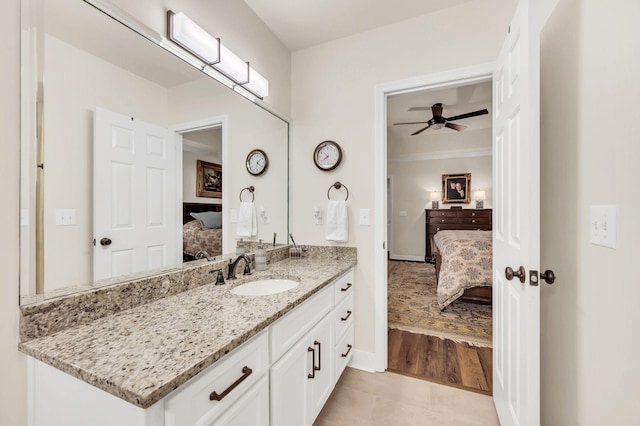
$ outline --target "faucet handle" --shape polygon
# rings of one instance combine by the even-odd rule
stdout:
[[[225,283],[225,281],[222,268],[218,268],[220,269],[214,269],[208,272],[211,274],[217,272],[216,280],[215,285],[224,285]]]

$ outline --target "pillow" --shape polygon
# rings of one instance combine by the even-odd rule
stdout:
[[[208,211],[210,212],[192,213],[190,215],[200,222],[202,229],[218,229],[222,228],[222,212],[218,212]]]

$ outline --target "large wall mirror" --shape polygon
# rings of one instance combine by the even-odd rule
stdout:
[[[21,305],[95,286],[165,271],[193,260],[193,241],[217,239],[215,243],[194,243],[214,257],[234,253],[238,236],[237,216],[241,201],[253,201],[257,215],[257,231],[244,240],[286,243],[288,232],[288,180],[289,122],[270,111],[267,104],[250,101],[166,48],[166,39],[125,14],[98,9],[97,3],[79,0],[23,0],[22,53],[21,248]],[[247,155],[255,148],[267,153],[269,165],[265,173],[254,177],[246,168]],[[206,212],[194,228],[191,213]],[[242,190],[253,186],[253,193]]]

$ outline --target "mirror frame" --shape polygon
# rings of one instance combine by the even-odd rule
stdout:
[[[44,235],[42,216],[43,191],[30,181],[29,168],[35,159],[38,173],[42,173],[39,167],[41,155],[39,144],[34,145],[32,137],[37,135],[41,118],[38,117],[43,88],[34,86],[33,73],[24,72],[26,62],[30,71],[33,67],[33,60],[29,57],[31,53],[25,45],[30,39],[25,40],[25,28],[31,28],[27,23],[34,0],[21,0],[21,65],[23,69],[21,76],[21,127],[20,148],[21,174],[19,183],[21,216],[20,235],[20,257],[19,306],[26,306],[50,299],[77,293],[104,286],[122,283],[143,277],[153,277],[181,269],[184,264],[180,264],[146,272],[141,272],[111,279],[97,286],[90,283],[54,290],[50,295],[44,291],[43,260],[42,240]],[[164,36],[156,32],[125,11],[105,0],[81,0],[85,3],[183,61],[229,89],[285,123],[287,127],[286,154],[287,169],[286,174],[286,228],[287,236],[285,245],[289,243],[291,212],[290,180],[291,176],[291,119],[280,112],[271,105],[230,80],[222,74],[173,44]],[[26,252],[31,253],[35,251],[35,264],[27,263],[26,267],[30,270],[35,269],[36,281],[40,281],[41,291],[35,294],[23,293],[23,286],[32,286],[22,272],[26,262],[34,262],[25,258]],[[29,219],[26,213],[35,211],[36,223],[25,236],[22,224]],[[43,33],[44,23],[37,23],[37,34]],[[223,259],[232,255],[223,253],[219,258]],[[24,185],[30,186],[25,196]],[[35,98],[37,105],[32,105]]]

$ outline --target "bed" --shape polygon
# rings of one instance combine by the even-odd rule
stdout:
[[[460,230],[444,230],[436,233],[433,238],[436,250],[437,301],[441,311],[458,298],[487,303],[491,303],[492,293],[492,231]]]
[[[186,261],[194,260],[197,252],[204,249],[211,256],[216,256],[222,254],[222,230],[221,223],[213,228],[203,228],[203,222],[194,217],[193,213],[198,217],[207,216],[207,213],[215,212],[221,215],[221,205],[217,204],[193,203],[183,203],[183,260]],[[205,221],[204,225],[212,226]]]

